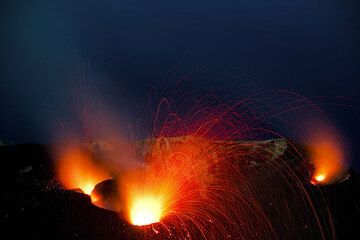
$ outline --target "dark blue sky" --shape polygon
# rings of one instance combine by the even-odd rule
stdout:
[[[355,0],[250,0],[223,0],[219,1],[199,0],[167,0],[49,1],[29,1],[11,0],[1,6],[0,81],[0,138],[17,142],[46,142],[44,125],[55,115],[61,115],[66,111],[68,102],[65,97],[69,92],[69,81],[75,81],[81,65],[87,64],[86,71],[90,81],[105,81],[106,88],[111,89],[113,101],[118,108],[134,118],[144,110],[151,87],[162,88],[166,74],[180,62],[180,75],[191,75],[194,88],[220,88],[224,92],[240,88],[244,81],[262,81],[266,86],[298,92],[307,97],[322,96],[341,96],[360,98],[360,3]],[[357,144],[360,140],[360,111],[344,107],[326,107],[329,116],[343,131],[353,146],[355,159],[360,156]]]

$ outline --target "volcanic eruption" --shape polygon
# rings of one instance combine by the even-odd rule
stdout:
[[[186,114],[171,112],[162,122],[155,122],[161,127],[155,127],[150,137],[144,140],[132,141],[116,140],[110,137],[99,149],[95,141],[71,143],[57,149],[56,169],[58,176],[65,189],[80,189],[92,197],[92,202],[97,206],[117,212],[120,218],[142,229],[146,238],[194,238],[217,239],[221,238],[244,239],[258,238],[263,239],[282,237],[292,238],[298,234],[297,228],[301,223],[312,231],[300,234],[306,238],[331,238],[331,218],[315,207],[308,190],[308,183],[323,185],[335,182],[346,169],[344,161],[344,149],[337,132],[328,130],[325,124],[313,130],[303,145],[297,144],[283,138],[263,140],[259,137],[270,130],[250,127],[254,120],[262,118],[247,115],[242,102],[231,105],[204,106],[197,101]],[[284,224],[288,227],[282,230],[278,227]],[[158,110],[157,121],[160,115]]]

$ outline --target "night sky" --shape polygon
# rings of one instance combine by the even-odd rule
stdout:
[[[152,86],[162,90],[168,72],[175,68],[179,77],[189,75],[195,89],[218,89],[222,92],[233,92],[241,89],[245,82],[259,82],[274,89],[285,89],[302,94],[306,97],[327,96],[340,96],[354,98],[352,104],[359,107],[360,85],[360,2],[355,0],[246,0],[223,0],[219,1],[199,0],[160,0],[50,1],[40,0],[28,1],[12,0],[7,2],[2,1],[0,8],[1,29],[0,56],[0,140],[13,143],[26,142],[45,143],[49,141],[47,132],[49,123],[55,118],[68,114],[69,104],[74,97],[71,82],[78,81],[81,71],[85,69],[87,81],[97,84],[97,88],[104,88],[105,96],[110,89],[109,97],[113,105],[131,121],[137,118],[144,112]],[[354,165],[360,170],[360,157],[360,111],[348,106],[332,106],[323,107],[329,117],[341,130],[351,145]],[[176,81],[176,77],[169,79]]]

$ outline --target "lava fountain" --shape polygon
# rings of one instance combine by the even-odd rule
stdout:
[[[147,229],[146,225],[151,225],[151,233],[168,232],[167,237],[187,238],[198,237],[209,239],[221,239],[225,238],[248,239],[252,237],[254,232],[263,238],[275,236],[274,231],[250,186],[251,182],[246,180],[242,162],[245,153],[233,139],[240,139],[244,135],[239,129],[242,120],[231,109],[220,106],[210,113],[207,109],[197,111],[188,119],[182,119],[177,115],[172,119],[167,118],[165,123],[162,123],[160,132],[142,143],[147,150],[138,154],[139,164],[135,167],[121,173],[118,177],[118,185],[121,192],[121,201],[124,206],[122,214],[131,224],[143,227]]]
[[[210,149],[209,143],[201,139],[194,137],[188,137],[177,143],[170,146],[166,139],[160,138],[153,141],[150,152],[145,158],[145,165],[128,173],[124,178],[126,193],[126,197],[125,201],[127,208],[127,217],[132,224],[137,225],[144,225],[160,221],[170,215],[184,216],[191,218],[191,210],[194,210],[197,201],[205,198],[208,193],[212,178],[211,168],[215,163],[215,156],[205,152],[207,148]]]

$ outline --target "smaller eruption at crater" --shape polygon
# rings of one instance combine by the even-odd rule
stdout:
[[[343,139],[341,138],[339,134],[336,130],[329,127],[318,126],[311,131],[311,135],[309,143],[309,151],[311,155],[311,160],[314,167],[314,171],[311,178],[311,183],[315,185],[324,185],[333,183],[339,181],[347,170],[347,160],[346,162],[347,155],[346,150]]]
[[[67,146],[59,151],[58,150],[57,160],[55,164],[56,169],[58,177],[63,186],[67,189],[81,189],[82,192],[90,196],[91,196],[93,202],[96,201],[96,196],[92,194],[93,190],[98,183],[110,178],[112,178],[107,170],[102,166],[96,162],[93,155],[91,150],[81,146],[74,144],[75,145]]]

